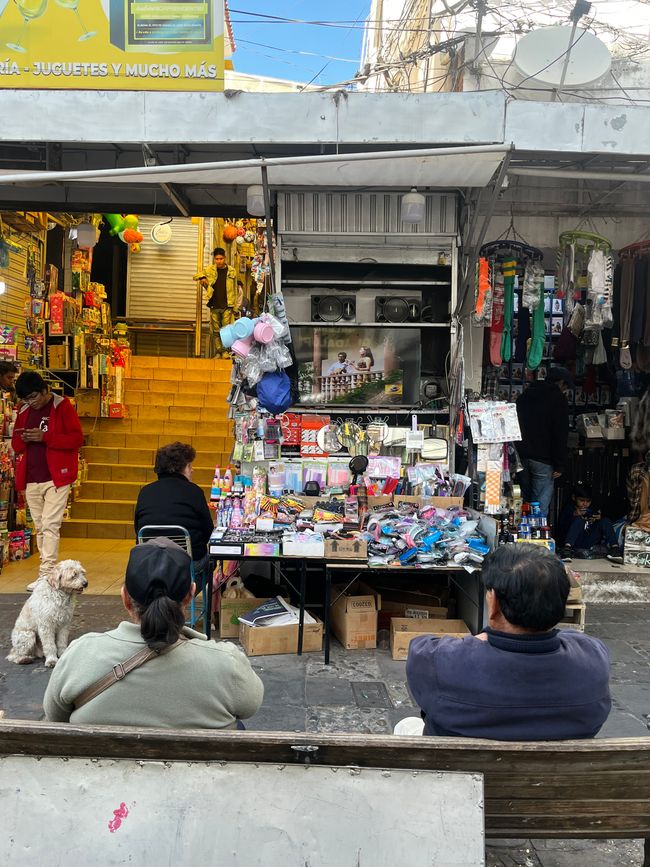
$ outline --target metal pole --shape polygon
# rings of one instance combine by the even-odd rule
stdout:
[[[575,18],[573,24],[567,49],[559,86],[553,92],[551,100],[552,102],[556,101],[563,88],[568,70],[572,50],[574,43],[574,39],[579,20],[579,18]]]
[[[276,295],[276,281],[273,242],[273,233],[271,221],[271,214],[270,191],[268,181],[268,171],[266,165],[262,165],[261,170],[265,212],[266,231],[271,283],[271,294]]]
[[[194,357],[201,357],[202,341],[202,324],[203,302],[203,289],[200,281],[196,280],[196,315],[195,328]],[[197,272],[203,271],[204,263],[205,231],[205,219],[201,217],[197,219],[198,236],[197,243]]]

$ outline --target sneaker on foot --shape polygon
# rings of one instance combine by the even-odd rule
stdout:
[[[39,582],[39,581],[43,580],[42,576],[38,576],[34,581],[29,584],[28,584],[26,588],[27,592],[32,592],[36,587]]]
[[[624,562],[623,552],[619,546],[611,546],[605,558],[611,562],[621,564]]]

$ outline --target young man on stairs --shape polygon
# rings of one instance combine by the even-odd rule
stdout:
[[[31,371],[20,375],[16,381],[16,395],[24,401],[24,405],[19,412],[12,439],[12,445],[16,458],[16,492],[23,492],[36,528],[40,563],[39,576],[26,588],[31,592],[39,580],[46,578],[57,562],[60,542],[60,529],[70,490],[78,475],[78,452],[83,443],[83,433],[77,413],[68,399],[51,393],[47,384],[38,373]]]

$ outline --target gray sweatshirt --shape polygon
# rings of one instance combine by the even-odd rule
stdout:
[[[74,710],[74,700],[92,684],[110,671],[113,666],[127,659],[144,647],[139,625],[123,621],[116,629],[105,633],[88,633],[73,641],[57,663],[47,687],[43,703],[47,721],[81,724],[130,725],[170,728],[233,728],[236,718],[245,719],[255,714],[263,700],[263,685],[240,648],[230,643],[209,641],[199,633],[184,627],[183,635],[190,639],[163,656],[151,659],[78,710]]]

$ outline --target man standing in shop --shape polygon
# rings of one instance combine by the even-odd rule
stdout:
[[[241,306],[241,299],[237,284],[237,273],[235,268],[227,265],[225,249],[218,247],[213,250],[213,265],[208,267],[198,278],[206,293],[206,303],[210,312],[210,326],[212,353],[214,357],[226,357],[227,353],[221,342],[220,335],[220,328],[233,322]]]
[[[13,403],[16,403],[16,398],[15,381],[18,374],[18,367],[14,362],[8,361],[0,361],[0,392],[9,394]]]
[[[50,574],[58,559],[61,525],[71,487],[78,475],[78,451],[83,443],[83,434],[77,413],[68,399],[51,393],[47,384],[37,372],[29,371],[21,374],[16,381],[16,393],[25,402],[18,414],[11,443],[16,456],[16,491],[24,493],[35,526],[40,560],[39,576],[26,589],[33,590],[37,582]]]
[[[567,457],[567,444],[569,427],[568,404],[564,393],[568,387],[573,387],[571,374],[566,368],[557,366],[549,369],[545,380],[536,380],[517,398],[517,411],[522,439],[516,446],[524,467],[518,478],[521,483],[523,501],[539,503],[542,514],[548,516],[553,496],[555,480],[564,473]]]

